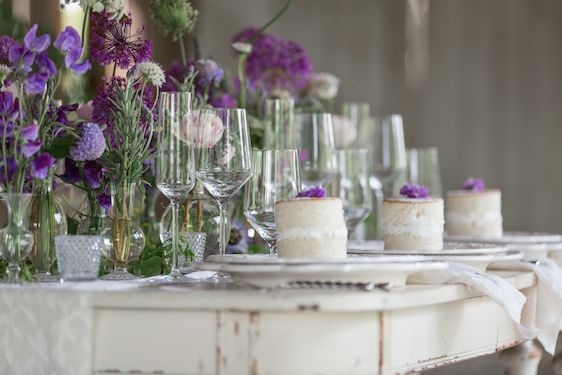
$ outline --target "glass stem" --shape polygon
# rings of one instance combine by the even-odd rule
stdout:
[[[181,276],[177,266],[178,254],[178,217],[179,205],[176,199],[171,201],[172,211],[172,256],[171,277],[177,277]]]
[[[220,221],[220,232],[219,251],[219,255],[225,255],[226,253],[227,232],[226,234],[227,227],[227,223],[226,210],[223,203],[219,203]]]
[[[275,255],[277,253],[276,248],[276,241],[274,240],[275,241],[268,242],[269,249],[270,253],[270,255]]]

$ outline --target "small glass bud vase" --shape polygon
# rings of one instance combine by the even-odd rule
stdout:
[[[133,219],[136,185],[133,183],[122,183],[112,183],[111,189],[112,195],[112,205],[109,214],[108,224],[102,234],[104,238],[105,245],[102,251],[103,255],[108,259],[113,262],[114,266],[113,272],[103,276],[102,279],[109,280],[130,280],[138,277],[127,271],[127,267],[130,261],[134,260],[139,257],[143,250],[145,245],[145,237],[142,228]]]
[[[265,100],[264,117],[264,147],[267,149],[278,149],[293,148],[292,146],[296,144],[296,134],[291,127],[294,121],[294,103],[293,99],[287,98],[272,98]]]
[[[41,180],[37,179],[33,180],[33,191],[30,210],[30,224],[33,237],[32,259],[35,269],[34,280],[38,282],[57,282],[58,278],[51,273],[56,261],[55,243],[54,239],[56,235],[63,235],[67,233],[67,226],[66,217],[62,208],[55,197],[53,190],[53,182],[54,170],[51,170],[45,179]]]
[[[107,219],[106,210],[98,203],[96,199],[88,199],[88,209],[87,213],[85,217],[78,225],[76,233],[80,235],[100,235],[104,230],[107,225]]]

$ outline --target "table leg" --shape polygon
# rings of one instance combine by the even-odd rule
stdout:
[[[500,354],[500,359],[503,361],[504,375],[533,375],[537,374],[539,363],[543,354],[541,348],[536,345],[532,340],[529,340],[512,348],[504,350]]]

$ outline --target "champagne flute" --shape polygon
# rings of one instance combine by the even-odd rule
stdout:
[[[348,231],[349,237],[353,233],[357,226],[362,221],[368,216],[372,209],[371,193],[368,182],[369,171],[368,162],[368,150],[364,149],[350,149],[346,150],[337,150],[338,171],[338,175],[332,186],[332,195],[339,197],[342,201],[344,212],[344,217]]]
[[[274,218],[274,206],[277,201],[294,198],[300,190],[300,174],[298,154],[298,150],[253,150],[252,157],[252,163],[253,175],[245,189],[244,206],[244,214],[248,221],[263,239],[268,243],[271,254],[275,254],[275,247],[277,235]]]
[[[202,109],[199,113],[197,144],[200,152],[196,177],[216,200],[219,206],[220,216],[220,237],[219,252],[221,256],[226,253],[227,231],[226,202],[248,181],[252,174],[250,153],[251,147],[245,109],[235,108],[217,108],[213,109]]]
[[[300,164],[303,187],[308,188],[315,186],[320,186],[329,183],[336,175],[335,142],[332,115],[328,113],[296,113],[293,129],[294,134],[289,138],[294,139],[295,144],[285,145],[285,148],[294,148],[299,149]]]
[[[193,133],[191,103],[191,94],[186,92],[164,92],[160,94],[158,123],[159,127],[157,148],[156,167],[156,183],[160,191],[169,199],[172,209],[172,262],[170,277],[173,280],[181,279],[182,275],[178,267],[178,209],[181,202],[195,185],[195,175],[194,156],[192,143]]]

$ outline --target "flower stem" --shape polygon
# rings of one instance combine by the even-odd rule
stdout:
[[[289,7],[292,1],[293,0],[288,0],[285,4],[276,15],[260,28],[251,40],[249,43],[253,45],[257,40],[266,30],[268,28],[280,18],[285,12]]]
[[[178,38],[181,53],[182,63],[184,67],[187,67],[187,56],[185,46],[185,42],[183,36],[184,35],[179,35]]]
[[[90,11],[90,6],[87,6],[86,11],[85,9],[84,16],[82,25],[81,38],[81,47],[84,48],[85,40],[85,36],[86,26],[88,22],[89,18],[88,16]]]
[[[238,76],[240,84],[239,101],[239,108],[246,108],[246,92],[245,69],[245,63],[247,58],[247,54],[243,53],[238,53]]]
[[[113,68],[112,77],[115,77],[116,74],[117,64],[115,61]]]

